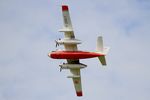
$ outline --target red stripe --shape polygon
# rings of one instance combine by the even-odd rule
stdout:
[[[82,96],[82,91],[78,91],[80,92],[76,92],[77,96]]]
[[[62,5],[62,11],[68,11],[68,6],[66,5]]]

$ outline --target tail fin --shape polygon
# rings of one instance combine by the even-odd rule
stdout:
[[[102,36],[99,36],[97,39],[97,45],[96,50],[99,52],[103,52],[103,41]]]
[[[96,49],[97,53],[103,54],[103,56],[100,56],[98,57],[100,62],[101,62],[102,65],[106,65],[106,61],[105,57],[109,50],[109,48],[108,47],[104,47],[103,45],[103,41],[102,36],[99,36],[97,39],[97,45]]]

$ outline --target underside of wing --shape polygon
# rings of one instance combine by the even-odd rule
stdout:
[[[69,12],[69,9],[67,5],[62,5],[62,9],[63,21],[64,24],[62,29],[58,30],[61,32],[64,32],[65,38],[64,39],[76,40],[75,39],[75,37],[74,32],[72,26],[71,20]],[[68,51],[76,51],[77,49],[77,44],[66,44],[64,43],[65,50]]]
[[[81,67],[78,65],[76,64],[80,64],[80,61],[78,59],[76,60],[67,59],[68,64],[72,64],[77,65],[76,68],[70,68],[70,72],[73,74],[70,76],[68,76],[68,78],[72,78],[74,86],[76,93],[77,96],[82,96],[82,89],[81,78],[80,71]]]
[[[75,38],[73,30],[71,21],[69,11],[69,9],[67,5],[63,5],[62,8],[62,13],[63,17],[64,27],[58,31],[63,32],[65,32],[65,38]]]
[[[76,91],[76,95],[78,96],[82,96],[82,87],[81,82],[80,69],[70,69],[70,70],[73,75],[72,76],[68,76],[68,78],[72,78],[74,85],[74,87]]]

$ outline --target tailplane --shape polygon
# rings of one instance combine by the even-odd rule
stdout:
[[[103,40],[102,36],[99,36],[97,39],[97,43],[96,52],[104,55],[98,57],[98,58],[101,63],[101,64],[105,66],[106,65],[106,61],[105,57],[109,50],[109,48],[108,47],[104,47],[103,44]]]

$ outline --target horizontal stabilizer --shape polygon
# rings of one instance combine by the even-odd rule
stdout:
[[[105,54],[106,55],[109,51],[110,47],[104,47],[103,50],[103,54]]]
[[[99,56],[98,58],[101,63],[101,64],[105,66],[106,65],[106,61],[105,56]]]

